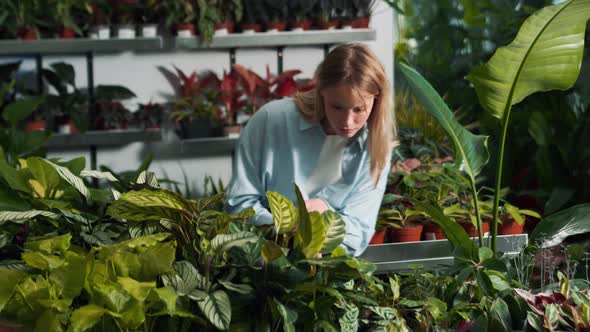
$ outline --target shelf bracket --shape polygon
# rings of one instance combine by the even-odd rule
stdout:
[[[278,74],[281,74],[283,71],[283,56],[284,46],[280,46],[276,48],[277,52],[277,68]]]

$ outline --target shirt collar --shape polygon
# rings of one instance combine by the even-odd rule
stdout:
[[[358,149],[362,149],[364,144],[368,137],[368,129],[366,123],[365,126],[351,139],[358,144]],[[316,127],[323,132],[323,130],[319,122],[312,122],[308,121],[302,116],[300,116],[299,125],[299,130],[304,131]]]

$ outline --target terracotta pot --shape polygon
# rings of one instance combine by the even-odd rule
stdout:
[[[426,223],[428,224],[424,224],[423,230],[423,234],[426,240],[436,240],[447,239],[441,227],[436,224],[432,223]]]
[[[278,22],[274,23],[270,23],[266,25],[266,31],[269,32],[284,31],[286,28],[286,22]]]
[[[17,34],[21,40],[37,40],[38,38],[38,34],[36,30],[27,28],[19,28]]]
[[[369,24],[370,18],[368,17],[364,17],[362,18],[358,18],[354,20],[352,20],[352,27],[358,29],[365,29],[369,28]]]
[[[502,223],[498,225],[498,234],[500,235],[504,235],[521,234],[524,232],[524,228],[526,220],[527,219],[524,220],[522,224],[518,224],[516,221],[511,219],[512,220],[503,220],[503,222]]]
[[[47,126],[45,121],[28,121],[25,125],[25,126],[24,130],[28,132],[33,131],[45,131]]]
[[[388,232],[388,229],[386,228],[379,231],[376,231],[373,236],[370,242],[369,243],[370,245],[377,244],[382,244],[385,242],[385,238]]]
[[[69,27],[63,27],[59,33],[59,37],[62,39],[72,39],[76,38],[76,31],[73,29]]]
[[[470,237],[478,237],[478,233],[476,227],[470,222],[466,222],[464,223],[460,223],[460,224],[465,230]],[[482,234],[489,232],[490,228],[490,226],[489,222],[483,220],[482,225]]]
[[[182,37],[191,37],[196,35],[196,32],[194,24],[190,23],[179,23],[181,24],[176,24],[175,29],[176,27],[177,36]]]
[[[404,228],[391,228],[390,238],[392,239],[392,242],[409,242],[420,241],[421,236],[423,228],[423,224],[416,224],[412,225],[409,225]]]
[[[289,24],[290,30],[296,30],[301,31],[306,30],[310,30],[312,26],[312,21],[310,20],[306,20],[304,21],[290,21]]]
[[[234,23],[232,22],[222,22],[218,23],[215,23],[214,25],[214,29],[216,34],[221,34],[233,33],[234,31]],[[221,33],[217,32],[220,31],[224,31],[225,29],[226,33],[221,32]]]
[[[250,33],[261,32],[262,30],[262,25],[258,24],[243,24],[241,25],[240,26],[240,30],[244,33]]]
[[[318,21],[317,20],[316,24],[320,29],[325,30],[332,30],[338,28],[340,23],[338,20],[326,21],[320,21],[322,20]]]

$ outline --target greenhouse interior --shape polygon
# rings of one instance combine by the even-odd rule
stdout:
[[[506,331],[590,331],[590,109],[589,0],[1,0],[0,11],[0,332],[27,331]]]

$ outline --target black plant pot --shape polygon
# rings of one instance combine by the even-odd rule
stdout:
[[[215,126],[210,120],[204,119],[193,119],[192,121],[186,120],[180,121],[178,135],[183,139],[187,139],[208,137],[221,136],[222,134],[222,130],[220,126]]]

